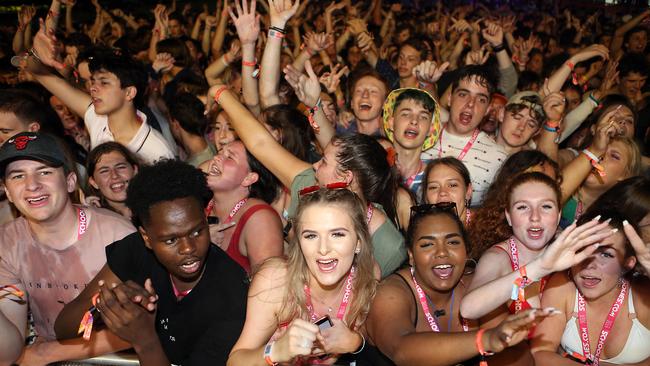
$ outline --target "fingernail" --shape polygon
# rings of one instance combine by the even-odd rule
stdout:
[[[596,243],[594,244],[596,248],[599,248],[601,244],[602,243]]]
[[[604,223],[608,223],[613,219],[609,218],[608,219],[604,221]]]
[[[629,225],[629,222],[626,220],[623,221],[623,226],[625,226]]]
[[[601,215],[599,215],[595,217],[591,220],[595,221],[599,221],[601,217]]]
[[[618,232],[618,228],[615,228],[610,231],[613,233],[617,233]]]
[[[103,280],[99,280],[98,283],[99,286],[103,286],[104,285],[104,281]]]
[[[116,283],[112,283],[111,286],[112,290],[113,289],[117,287],[117,284]]]

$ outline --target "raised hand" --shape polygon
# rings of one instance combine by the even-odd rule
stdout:
[[[363,19],[357,18],[352,18],[347,22],[348,28],[348,29],[353,36],[356,36],[362,33],[367,32],[367,24]]]
[[[618,67],[618,60],[610,59],[606,66],[605,70],[605,74],[598,89],[602,97],[603,96],[618,83],[619,74]]]
[[[320,33],[308,32],[303,38],[305,45],[313,52],[311,53],[316,53],[328,48],[333,44],[333,39],[331,35],[324,33]]]
[[[596,129],[593,140],[589,148],[590,151],[599,156],[605,153],[611,138],[615,136],[618,132],[618,127],[617,116],[619,111],[622,106],[620,104],[618,107],[608,112],[601,118],[600,122],[596,125]]]
[[[486,27],[482,31],[483,38],[490,43],[493,47],[496,46],[502,45],[503,43],[504,34],[503,29],[498,23],[494,22],[486,21],[485,23]]]
[[[482,65],[486,62],[489,57],[489,53],[484,44],[480,49],[475,51],[471,51],[466,54],[465,61],[465,65]]]
[[[597,44],[593,44],[581,50],[572,57],[572,61],[576,64],[580,62],[588,60],[594,57],[599,57],[605,60],[609,60],[609,49],[603,45]]]
[[[300,0],[295,0],[294,4],[291,0],[269,0],[269,6],[271,22],[272,25],[282,28],[286,25],[286,23],[296,12],[300,4]]]
[[[610,236],[613,232],[609,229],[607,221],[599,222],[600,216],[579,226],[575,222],[566,228],[557,238],[553,243],[547,246],[541,256],[541,260],[540,264],[543,271],[547,274],[564,270],[583,261],[595,252],[602,240]]]
[[[306,60],[305,65],[306,75],[299,72],[290,64],[284,68],[285,78],[294,90],[296,95],[300,101],[310,108],[316,105],[320,95],[321,89],[319,81],[317,76],[314,72],[310,62]]]
[[[170,53],[157,53],[155,61],[152,63],[152,67],[156,73],[165,73],[170,71],[174,65],[175,60]]]
[[[57,40],[52,30],[47,30],[43,19],[39,19],[40,28],[33,40],[33,49],[40,62],[47,66],[53,67],[57,69],[61,69],[65,67],[61,61],[61,45]]]
[[[374,41],[372,37],[369,33],[365,32],[359,34],[356,39],[357,45],[362,53],[366,53],[372,51],[375,47]]]
[[[437,82],[445,71],[449,67],[450,63],[446,62],[440,65],[439,66],[436,62],[427,60],[422,62],[416,66],[413,70],[413,74],[420,82],[432,84]]]
[[[249,8],[247,5],[247,0],[242,0],[242,4],[240,6],[239,1],[235,1],[237,15],[234,14],[231,9],[227,9],[230,17],[235,25],[239,39],[242,45],[249,44],[254,44],[258,39],[260,31],[260,15],[255,13],[256,0],[251,0]]]
[[[632,226],[626,221],[623,222],[624,232],[631,244],[634,249],[636,258],[638,263],[645,269],[646,275],[650,274],[650,242],[645,244],[641,237]]]
[[[224,56],[226,57],[228,63],[231,63],[241,58],[242,54],[241,42],[237,39],[236,39],[231,42],[229,50],[227,52]]]
[[[510,16],[503,17],[501,20],[501,25],[504,33],[513,33],[516,29],[516,16],[514,15],[508,15]]]
[[[560,92],[546,94],[543,100],[543,108],[546,116],[548,120],[557,121],[562,120],[564,111],[566,106],[566,100],[564,94]],[[546,82],[548,84],[548,78]]]
[[[349,67],[345,66],[341,68],[339,63],[332,68],[331,72],[326,72],[319,78],[319,82],[325,86],[328,93],[334,93],[339,86],[341,77],[349,73]]]

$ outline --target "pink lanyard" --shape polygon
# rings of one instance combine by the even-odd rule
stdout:
[[[518,248],[517,248],[515,240],[511,237],[508,241],[509,246],[510,250],[512,265],[514,272],[519,271],[520,266],[519,263]],[[521,312],[523,305],[522,301],[518,300],[514,300],[515,306],[515,313]],[[540,280],[540,300],[541,298],[541,294],[545,286],[547,280],[546,276]]]
[[[225,224],[230,222],[236,214],[243,206],[246,203],[248,198],[243,198],[236,204],[235,205],[232,209],[224,223]]]
[[[601,330],[596,349],[592,359],[593,365],[598,366],[599,364],[600,356],[603,350],[605,342],[613,326],[615,320],[623,305],[629,286],[629,282],[625,280],[622,283],[621,290],[610,310]],[[586,312],[586,304],[584,298],[580,292],[578,292],[578,317],[583,351],[583,355],[588,358],[591,358],[591,355],[587,323]]]
[[[405,185],[410,188],[413,183],[417,177],[423,170],[423,164],[421,160],[417,171],[417,172],[411,176],[407,178],[406,182],[405,180]]]
[[[467,206],[466,208],[466,219],[465,221],[466,229],[468,229],[470,224],[471,216],[471,212],[469,208]]]
[[[87,216],[84,210],[80,208],[77,208],[78,216],[78,234],[77,239],[78,241],[85,232],[86,232],[88,224],[87,220]]]
[[[353,284],[352,282],[354,277],[355,268],[356,267],[352,266],[346,280],[345,289],[343,297],[337,313],[337,318],[342,321],[346,311],[346,309],[350,300]],[[318,320],[318,317],[315,312],[311,299],[311,292],[309,287],[306,283],[304,286],[304,290],[306,297],[306,306],[310,316],[311,322]]]
[[[457,158],[457,159],[462,161],[477,139],[478,136],[480,131],[479,129],[475,129],[469,141],[468,141],[463,149]],[[446,130],[443,128],[440,134],[438,144],[439,142],[438,149],[438,158],[442,158],[442,140],[443,132]]]
[[[411,267],[411,275],[418,298],[423,310],[425,317],[427,320],[432,331],[435,332],[441,332],[437,321],[434,316],[430,312],[426,295],[422,289],[417,282],[415,276],[413,267]],[[468,332],[469,328],[467,321],[464,319],[462,319],[462,325],[463,331]],[[449,316],[452,317],[451,309]],[[452,305],[453,308],[453,302]]]
[[[170,276],[170,280],[175,297],[180,300],[182,298],[188,295],[193,289],[194,288],[187,290],[183,291],[179,291],[176,287],[172,279],[171,273]]]
[[[374,209],[372,205],[372,204],[369,203],[367,209],[366,217],[367,221],[367,224],[368,226],[372,218],[374,213]]]

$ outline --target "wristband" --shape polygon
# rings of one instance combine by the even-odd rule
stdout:
[[[596,99],[593,93],[593,92],[589,94],[589,98],[595,105],[595,107],[598,107],[600,104],[600,100]]]
[[[361,336],[362,340],[362,344],[361,345],[355,352],[351,352],[351,354],[358,354],[364,350],[366,342],[365,338],[361,332],[356,332]]]
[[[39,63],[43,63],[39,56],[38,55],[33,47],[28,51],[29,55],[33,56]]]
[[[553,128],[558,128],[560,125],[561,120],[547,120],[545,125]]]
[[[93,295],[91,301],[92,305],[84,314],[79,326],[78,330],[78,334],[83,334],[82,337],[85,341],[89,341],[93,327],[94,320],[98,315],[99,310],[97,307],[97,303],[99,296],[99,292]]]
[[[582,152],[589,160],[590,161],[592,166],[596,169],[598,173],[601,177],[605,177],[606,173],[602,165],[598,164],[600,163],[600,158],[587,149],[583,149]]]
[[[273,30],[280,33],[284,35],[286,34],[286,30],[285,30],[282,28],[277,27],[273,26],[272,26],[268,29]]]
[[[255,66],[257,65],[257,61],[256,60],[250,61],[246,61],[242,60],[242,66],[256,67]]]
[[[500,52],[501,51],[505,50],[505,47],[502,42],[501,44],[494,46],[492,46],[493,51],[496,53]]]
[[[575,68],[575,64],[574,63],[570,61],[567,61],[566,60],[565,65],[569,67],[572,72],[573,72],[574,68]]]
[[[226,86],[222,86],[222,87],[218,89],[215,93],[214,100],[216,103],[220,104],[219,100],[221,95],[224,91],[228,89],[228,87]]]
[[[525,287],[530,283],[528,279],[525,267],[524,265],[519,268],[519,272],[521,276],[514,281],[511,294],[511,300],[516,301],[518,300],[522,302],[525,301]]]
[[[278,363],[271,360],[271,353],[272,347],[275,342],[276,341],[269,341],[264,348],[264,359],[267,365],[272,366],[278,365]]]
[[[480,366],[487,366],[488,364],[486,360],[486,356],[490,356],[494,353],[485,351],[482,344],[482,339],[483,335],[486,330],[485,328],[479,330],[476,334],[475,343],[480,356]]]
[[[560,129],[556,127],[552,127],[545,124],[543,127],[544,130],[551,132],[557,133],[559,130]]]
[[[269,29],[268,33],[268,37],[270,38],[274,38],[281,39],[285,38],[285,34],[277,31],[273,29]]]
[[[310,125],[316,134],[320,133],[320,128],[316,122],[314,118],[315,113],[321,108],[321,98],[319,97],[317,101],[313,107],[309,108],[309,113],[308,120]]]
[[[230,62],[227,57],[227,53],[224,53],[222,57],[222,62],[227,66],[231,65],[230,64]]]

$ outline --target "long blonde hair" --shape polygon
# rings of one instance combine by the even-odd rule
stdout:
[[[353,222],[359,245],[360,252],[355,255],[352,265],[357,267],[353,281],[353,291],[351,300],[344,320],[350,328],[355,329],[365,320],[376,291],[377,281],[373,274],[374,263],[371,240],[366,221],[366,209],[360,198],[350,190],[344,189],[328,189],[322,188],[312,193],[301,197],[297,212],[292,222],[295,233],[300,232],[302,215],[307,207],[318,205],[332,205],[341,206],[348,213]],[[309,270],[300,246],[300,236],[295,234],[288,247],[287,270],[287,288],[278,317],[280,324],[289,322],[295,318],[310,319],[306,304],[306,296],[304,290],[304,285],[309,283]]]

